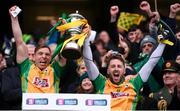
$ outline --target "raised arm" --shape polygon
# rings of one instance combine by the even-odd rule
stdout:
[[[16,44],[17,53],[16,57],[17,63],[22,63],[27,57],[28,59],[28,51],[27,47],[22,38],[22,32],[19,24],[18,17],[13,17],[11,13],[10,12],[15,10],[17,7],[18,6],[14,6],[10,8],[9,11],[11,17],[11,21],[12,29]]]
[[[83,49],[83,55],[85,63],[87,68],[87,72],[89,77],[91,80],[95,80],[98,76],[100,72],[99,71],[97,67],[93,61],[92,52],[90,46],[90,42],[89,38],[90,38],[92,37],[88,37],[84,42]],[[92,36],[92,34],[89,35]]]
[[[151,73],[153,69],[158,62],[161,57],[165,47],[165,44],[161,43],[160,42],[158,46],[154,51],[145,65],[143,66],[139,72],[140,76],[144,83],[145,82],[148,80],[149,76]]]

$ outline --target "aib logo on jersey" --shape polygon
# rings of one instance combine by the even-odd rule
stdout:
[[[48,79],[42,79],[38,77],[35,77],[33,83],[35,85],[39,87],[49,87],[49,83]]]
[[[121,92],[111,92],[111,96],[112,98],[116,98],[125,96],[129,96],[129,93]]]

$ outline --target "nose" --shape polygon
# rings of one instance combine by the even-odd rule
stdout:
[[[46,58],[46,54],[43,54],[42,57],[45,58]]]
[[[118,70],[118,66],[115,66],[115,70]]]
[[[84,71],[86,72],[87,70],[85,67]]]

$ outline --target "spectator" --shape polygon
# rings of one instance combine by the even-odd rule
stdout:
[[[0,51],[0,98],[1,96],[0,103],[0,110],[21,110],[22,91],[21,90],[21,82],[19,74],[19,71],[17,66],[14,62],[13,64],[14,61],[9,61],[10,58],[5,58],[3,53],[4,52]]]
[[[176,23],[176,18],[175,20],[176,15],[180,9],[180,4],[178,3],[173,4],[170,6],[170,10],[169,17],[161,17],[161,18],[160,20],[160,16],[158,12],[152,12],[149,4],[147,1],[142,1],[140,5],[141,10],[145,11],[151,19],[150,22],[149,29],[150,27],[150,32],[153,32],[153,35],[157,36],[157,26],[156,28],[155,23],[157,23],[157,21],[161,20],[162,22],[162,20],[170,27],[173,32],[174,33],[175,33]],[[170,33],[170,35],[169,40],[175,44],[172,46],[167,45],[166,49],[164,50],[169,50],[163,54],[164,59],[167,60],[175,60],[175,58],[177,55],[179,51],[180,45],[180,43],[174,35],[175,34]],[[168,27],[163,28],[166,30],[168,30],[170,30],[166,28]],[[152,31],[153,30],[155,31]]]
[[[180,51],[176,58],[176,62],[179,64],[180,64]]]
[[[149,17],[151,17],[149,25],[149,27],[151,34],[152,37],[148,40],[147,38],[144,38],[141,42],[141,46],[142,52],[139,57],[139,61],[135,64],[134,65],[134,69],[135,67],[136,71],[140,70],[143,65],[144,64],[145,64],[148,59],[147,59],[151,53],[153,48],[152,49],[153,44],[156,43],[152,41],[156,41],[152,38],[155,38],[156,40],[157,33],[157,29],[155,24],[160,20],[160,16],[158,12],[153,12],[151,11],[149,3],[145,1],[144,1],[140,3],[140,8],[147,13]],[[174,44],[174,46],[173,47],[169,45],[166,48],[167,52],[163,53],[163,59],[162,57],[156,66],[153,70],[152,73],[152,77],[151,75],[147,83],[147,84],[144,85],[144,89],[143,92],[145,95],[149,95],[149,93],[153,91],[154,92],[158,91],[163,85],[162,76],[161,74],[157,75],[157,73],[161,73],[159,72],[161,71],[163,62],[169,58],[176,56],[178,50],[175,49],[178,49],[179,45],[178,41],[176,42],[175,38],[171,33],[167,35],[172,37],[169,37]],[[174,29],[172,25],[175,24],[173,23],[176,21],[170,19],[168,17],[166,21],[170,26],[173,30]],[[145,39],[147,39],[148,43],[151,41],[151,46],[150,44],[148,45],[152,47],[150,48],[151,47],[144,47],[144,50],[142,47],[143,42],[144,44]],[[167,30],[170,30],[168,29],[164,28]],[[173,53],[170,52],[173,51]],[[148,54],[143,54],[146,53]],[[171,25],[171,21],[172,23]]]
[[[167,110],[167,109],[171,110],[176,109],[176,110],[180,109],[179,105],[180,101],[180,99],[177,94],[179,94],[175,91],[179,90],[176,88],[179,87],[179,82],[177,82],[178,80],[177,81],[179,74],[180,68],[180,64],[177,63],[171,60],[169,60],[165,62],[163,66],[163,75],[164,87],[162,89],[155,93],[150,94],[150,97],[155,99],[159,102],[158,103],[157,105],[159,110]],[[176,96],[175,97],[175,98],[172,97]],[[173,105],[173,107],[170,106]]]
[[[100,39],[96,39],[94,43],[95,47],[95,50],[93,52],[93,56],[96,63],[99,68],[101,68],[102,64],[102,57],[107,53],[107,49],[105,47],[105,43]]]
[[[77,89],[77,93],[83,93],[90,94],[94,94],[95,92],[95,91],[92,81],[88,78],[88,74],[86,73],[84,73],[80,78],[80,83]]]
[[[83,60],[80,62],[76,64],[78,65],[76,69],[76,74],[73,76],[75,76],[72,83],[71,84],[67,86],[67,93],[77,93],[77,88],[82,81],[82,79],[80,83],[81,76],[83,76],[84,74],[87,70],[87,69]]]
[[[140,49],[141,49],[143,54],[151,54],[156,47],[157,46],[157,42],[154,38],[149,35],[145,35],[145,36],[141,42],[140,45]]]
[[[128,40],[132,43],[140,43],[140,42],[144,36],[143,32],[142,31],[137,25],[135,25],[131,26],[131,27],[128,31]]]

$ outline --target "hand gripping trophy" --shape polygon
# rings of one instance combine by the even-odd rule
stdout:
[[[84,28],[88,26],[87,20],[81,15],[78,12],[74,13],[73,13],[68,16],[69,18],[65,21],[68,23],[59,26],[55,28],[58,29],[61,33],[61,31],[63,32],[65,31],[66,36],[61,49],[60,52],[62,55],[64,57],[68,59],[79,59],[81,56],[81,48],[85,39],[88,35],[89,30],[84,30]]]

